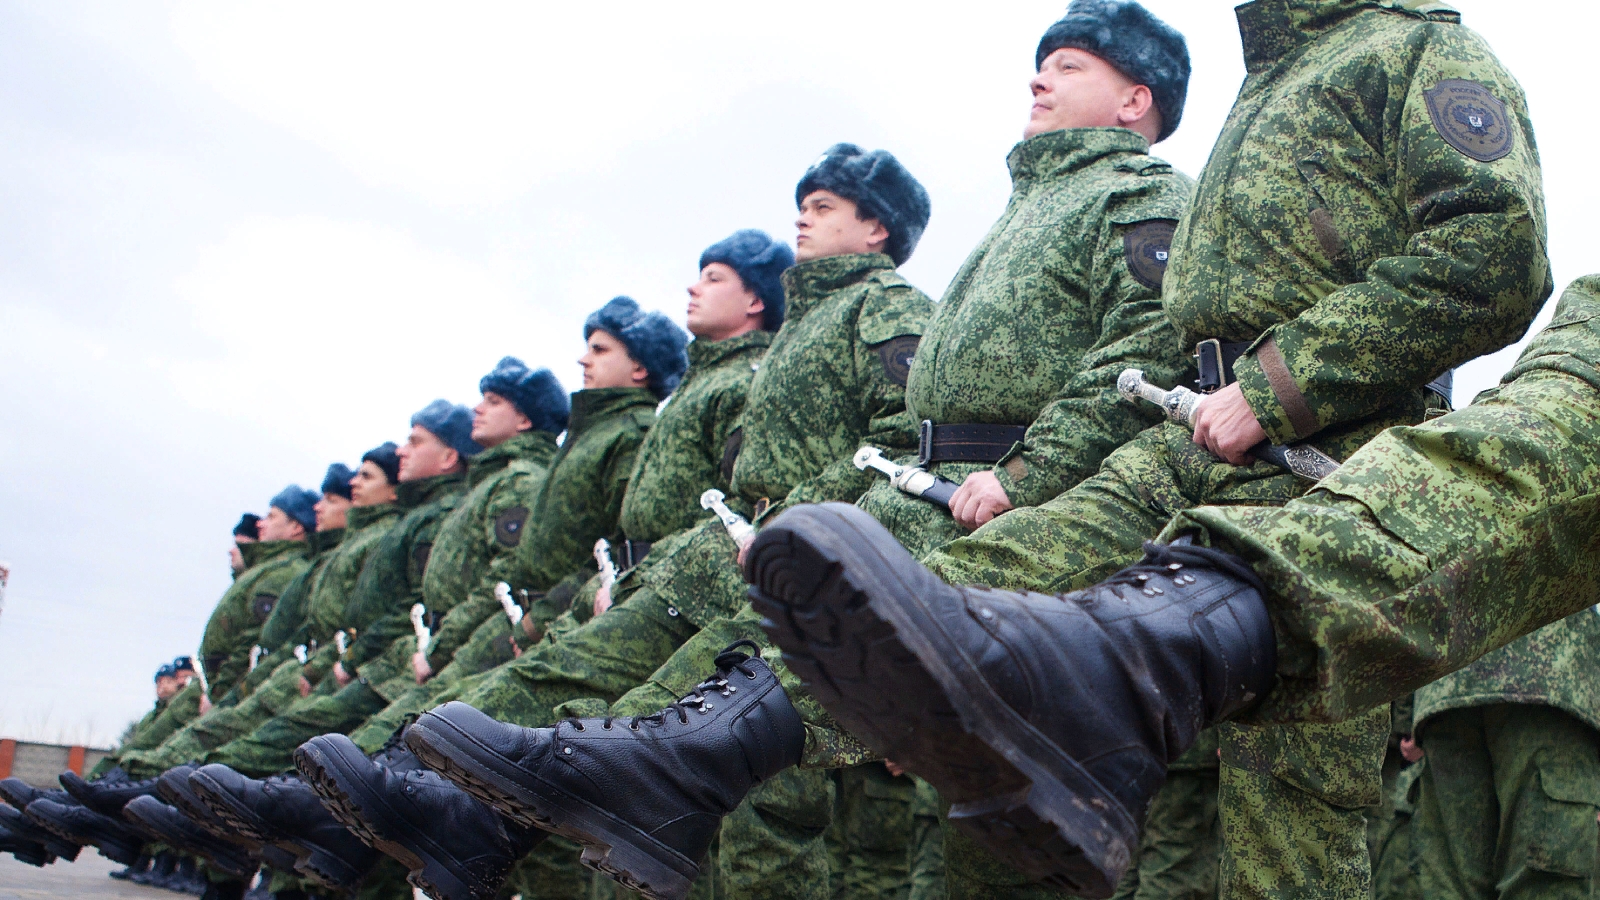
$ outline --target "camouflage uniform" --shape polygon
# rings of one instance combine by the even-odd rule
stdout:
[[[1335,458],[1346,456],[1387,426],[1422,421],[1431,406],[1423,384],[1455,365],[1505,345],[1521,334],[1549,289],[1539,170],[1522,92],[1479,39],[1444,8],[1417,0],[1258,0],[1237,10],[1248,75],[1176,236],[1163,294],[1167,312],[1188,339],[1251,342],[1232,370],[1259,423],[1274,444],[1310,439]],[[1221,876],[1224,896],[1365,895],[1370,872],[1361,809],[1379,800],[1381,759],[1388,730],[1388,710],[1368,703],[1333,723],[1279,725],[1232,723],[1222,725],[1221,816],[1225,847]],[[946,581],[1059,592],[1088,586],[1141,557],[1141,544],[1178,512],[1203,504],[1281,505],[1307,486],[1264,462],[1237,468],[1214,459],[1179,425],[1152,428],[1109,456],[1099,474],[1041,507],[1013,511],[928,558]]]
[[[1218,878],[1222,844],[1218,807],[1219,782],[1218,737],[1215,728],[1202,732],[1199,741],[1169,766],[1167,780],[1153,800],[1143,825],[1136,853],[1112,900],[1212,900],[1219,896]]]
[[[944,811],[937,791],[927,782],[917,777],[915,798],[912,805],[913,833],[908,852],[910,879],[909,900],[944,900],[947,894],[943,845],[943,828]]]
[[[593,434],[594,449],[563,457],[564,465],[553,477],[560,483],[557,489],[576,498],[586,495],[611,496],[617,471],[607,463],[624,457],[612,448],[612,442],[626,439],[638,447],[627,481],[618,520],[628,540],[653,543],[710,515],[698,503],[699,494],[709,486],[725,489],[738,439],[732,436],[743,408],[747,388],[772,335],[758,330],[720,342],[695,341],[688,345],[689,369],[640,444],[637,433],[626,429]],[[371,752],[409,715],[423,711],[454,697],[462,680],[508,662],[514,657],[507,639],[514,637],[525,647],[538,643],[512,628],[497,604],[485,616],[465,646],[424,685],[414,686],[351,736],[356,743]],[[592,583],[570,603],[593,605]],[[597,480],[605,484],[597,491],[593,486]]]
[[[421,595],[421,582],[438,526],[460,500],[466,476],[453,473],[399,484],[396,506],[403,514],[370,550],[353,589],[345,595],[345,622],[357,635],[342,661],[349,670],[353,658],[369,636],[395,630],[393,619],[401,619],[409,633],[409,608]],[[293,701],[287,708],[246,735],[213,750],[202,761],[225,764],[245,774],[261,778],[289,767],[293,750],[304,741],[319,734],[347,730],[382,708],[382,698],[368,685],[364,669],[356,669],[357,678],[341,689],[332,677],[325,677],[310,697]],[[318,600],[314,592],[307,621],[317,618]]]
[[[246,567],[220,599],[205,627],[200,647],[200,662],[204,670],[210,694],[221,700],[249,671],[249,658],[262,626],[267,620],[284,588],[309,567],[308,556],[309,546],[305,540],[258,542],[241,546]]]

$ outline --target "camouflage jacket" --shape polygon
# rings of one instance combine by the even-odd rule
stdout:
[[[502,612],[494,593],[493,565],[496,560],[514,555],[557,450],[555,434],[529,430],[478,454],[468,463],[468,493],[440,527],[423,580],[423,600],[434,624],[429,654],[434,667],[441,668],[486,616]]]
[[[1015,506],[1038,505],[1094,473],[1109,452],[1161,418],[1159,410],[1122,401],[1116,390],[1116,379],[1125,368],[1141,368],[1152,383],[1173,386],[1188,376],[1187,355],[1161,306],[1160,289],[1171,233],[1191,194],[1193,181],[1147,153],[1149,145],[1140,134],[1120,128],[1050,131],[1017,144],[1008,157],[1014,188],[1005,211],[960,269],[936,309],[911,366],[905,400],[913,421],[1026,425],[1027,435],[994,470]]]
[[[776,509],[793,504],[832,501],[852,502],[866,490],[873,476],[856,469],[851,459],[860,447],[873,444],[891,458],[907,454],[916,444],[916,431],[905,407],[905,387],[910,364],[933,305],[928,297],[901,277],[886,254],[861,254],[807,260],[783,272],[787,315],[751,384],[741,426],[742,440],[731,481],[733,491],[751,505],[768,498]]]
[[[773,337],[769,332],[758,330],[719,342],[693,341],[688,347],[690,366],[639,450],[619,519],[623,534],[631,540],[655,542],[710,515],[699,507],[699,496],[712,487],[728,493],[733,464],[739,449],[740,436],[734,434],[744,407],[749,385]]]
[[[235,692],[240,696],[250,693],[269,676],[276,665],[292,657],[292,646],[283,646],[304,621],[308,599],[314,579],[324,568],[346,533],[346,527],[315,532],[308,536],[309,567],[284,588],[257,638],[257,646],[262,654],[257,664],[241,682]]]
[[[1271,441],[1282,443],[1310,437],[1335,455],[1353,448],[1385,424],[1420,421],[1426,412],[1425,383],[1453,367],[1520,337],[1551,290],[1540,167],[1522,90],[1481,39],[1441,5],[1424,0],[1258,0],[1238,8],[1247,77],[1202,174],[1190,211],[1178,227],[1163,292],[1166,309],[1189,343],[1208,338],[1255,343],[1234,368],[1245,397]]]
[[[356,634],[342,660],[347,671],[382,653],[396,637],[413,633],[409,617],[411,607],[422,599],[423,578],[438,528],[461,499],[466,481],[466,474],[459,472],[398,484],[396,506],[404,515],[394,522],[370,550],[352,589],[345,596],[345,606],[338,627],[354,629]]]
[[[1557,707],[1600,731],[1600,608],[1589,608],[1521,637],[1464,668],[1417,690],[1414,718],[1419,725],[1427,717],[1451,709],[1502,703],[1533,704]],[[1592,380],[1600,351],[1600,274],[1581,278],[1566,289],[1549,326],[1528,347],[1521,360],[1502,380],[1506,383],[1526,371],[1541,368],[1563,369]],[[1531,464],[1524,461],[1526,490],[1537,490],[1541,482]]]
[[[206,677],[209,696],[221,699],[248,673],[250,649],[255,646],[261,627],[267,620],[284,588],[308,567],[308,545],[304,540],[248,543],[242,546],[241,551],[246,567],[221,598],[205,627],[200,647],[200,661]]]
[[[593,546],[602,536],[615,543],[622,539],[618,519],[637,453],[655,419],[656,397],[645,389],[625,388],[585,390],[573,394],[568,433],[533,506],[526,532],[517,549],[514,563],[495,575],[516,588],[544,592],[584,567],[593,568]]]

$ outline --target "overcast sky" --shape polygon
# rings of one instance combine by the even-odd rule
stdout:
[[[472,404],[478,379],[505,353],[547,367],[575,388],[583,316],[624,292],[679,319],[700,250],[739,227],[758,227],[792,240],[793,186],[806,166],[837,140],[891,149],[930,190],[933,219],[905,275],[935,297],[1002,208],[1010,185],[1003,160],[1026,119],[1034,46],[1065,2],[724,4],[296,3],[1,3],[0,13],[0,557],[14,568],[0,629],[0,735],[108,743],[152,701],[152,670],[175,654],[193,652],[206,616],[226,586],[230,526],[290,481],[314,487],[327,465],[404,434],[409,414],[437,396]],[[1527,89],[1544,160],[1556,285],[1597,269],[1592,81],[1594,5],[1463,0],[1466,23],[1483,33]],[[1197,176],[1244,73],[1230,4],[1213,0],[1146,0],[1189,38],[1195,69],[1181,130],[1154,151]],[[1478,361],[1457,379],[1458,403],[1497,380],[1514,350]]]

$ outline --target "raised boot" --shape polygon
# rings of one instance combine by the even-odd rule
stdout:
[[[425,766],[403,745],[393,743],[370,758],[346,735],[332,734],[315,737],[295,750],[296,766],[335,817],[371,846],[398,860],[410,870],[407,880],[438,900],[493,900],[514,864],[547,837],[545,832],[510,821]]]
[[[155,795],[157,779],[133,780],[118,768],[114,768],[101,779],[89,781],[70,771],[62,772],[58,779],[65,791],[81,804],[106,816],[117,817],[126,803],[138,796]]]
[[[251,839],[293,852],[298,860],[294,870],[334,891],[352,891],[381,857],[333,817],[315,792],[296,775],[280,775],[254,780],[218,763],[201,767],[189,777],[189,787],[216,816]]]
[[[151,863],[151,857],[147,854],[142,854],[135,862],[121,870],[108,873],[108,877],[118,880],[128,880],[137,875],[141,875],[149,871]]]
[[[1110,896],[1136,848],[1140,825],[1170,763],[1191,746],[1202,729],[1256,703],[1273,684],[1276,642],[1259,581],[1242,562],[1217,551],[1180,542],[1169,546],[1146,544],[1146,559],[1088,590],[1057,596],[949,586],[920,565],[875,519],[854,506],[832,503],[793,508],[766,527],[752,545],[744,568],[754,606],[790,667],[839,722],[878,752],[928,780],[952,806],[949,819],[1001,860],[1054,887],[1089,898]]]
[[[40,789],[32,786],[17,777],[0,779],[0,798],[18,810],[25,810],[29,804],[38,799],[51,799],[59,802],[76,803],[65,791],[57,789]]]
[[[7,826],[0,824],[0,854],[10,853],[18,861],[37,867],[42,867],[55,861],[56,857],[52,854],[40,843],[29,839],[10,830]]]
[[[70,862],[75,861],[82,848],[80,844],[65,840],[30,820],[21,810],[8,806],[0,806],[0,825],[19,839],[42,845],[50,854]]]
[[[59,802],[47,797],[31,802],[24,812],[30,820],[62,839],[72,843],[95,846],[101,855],[124,865],[132,864],[138,857],[145,839],[128,825],[72,802]]]
[[[178,854],[170,850],[163,850],[153,857],[150,868],[145,872],[130,876],[130,880],[135,883],[159,887],[164,886],[166,882],[172,875],[178,863]]]
[[[584,845],[583,863],[656,900],[679,900],[686,896],[722,817],[734,809],[754,785],[798,762],[805,741],[802,721],[766,663],[738,650],[753,643],[741,640],[716,657],[716,673],[683,698],[656,715],[634,718],[568,719],[551,728],[526,729],[499,722],[462,703],[452,702],[423,715],[408,731],[406,741],[424,763],[512,819],[556,833]]]
[[[151,795],[143,795],[127,802],[122,811],[123,817],[157,841],[204,858],[211,870],[238,879],[248,878],[259,866],[240,845],[223,840],[200,826],[176,808]]]

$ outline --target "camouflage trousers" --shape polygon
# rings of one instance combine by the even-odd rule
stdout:
[[[1432,900],[1497,900],[1589,898],[1595,882],[1597,844],[1600,840],[1600,734],[1576,718],[1552,707],[1503,703],[1450,710],[1430,716],[1419,728],[1416,737],[1426,756],[1411,835],[1422,895]]]
[[[332,733],[347,733],[386,705],[382,697],[359,678],[332,693],[317,693],[293,703],[286,709],[246,734],[208,753],[201,761],[226,765],[245,775],[261,778],[292,768],[292,753],[300,744],[318,735]],[[330,675],[318,688],[334,684]]]
[[[190,721],[199,716],[199,707],[202,690],[198,679],[194,679],[169,701],[167,707],[145,727],[129,737],[117,750],[103,758],[90,772],[90,778],[97,778],[121,764],[121,757],[132,752],[154,749]]]
[[[1215,728],[1202,733],[1200,740],[1169,768],[1166,782],[1153,800],[1142,829],[1139,844],[1129,868],[1113,895],[1113,900],[1215,900],[1219,895],[1218,877],[1222,845],[1218,808],[1219,784],[1219,739]]]
[[[911,852],[915,821],[913,811],[918,787],[911,777],[892,775],[881,762],[871,762],[830,772],[836,786],[836,802],[832,823],[826,833],[833,898],[880,897],[890,900],[905,900],[911,888]]]
[[[1256,724],[1226,723],[1218,728],[1222,753],[1218,801],[1224,849],[1219,877],[1223,897],[1367,897],[1370,874],[1362,809],[1380,799],[1382,756],[1390,728],[1387,705],[1335,723]],[[1280,505],[1304,491],[1308,484],[1263,462],[1240,468],[1213,459],[1181,425],[1167,424],[1150,428],[1109,456],[1098,474],[1040,507],[1015,510],[925,556],[924,563],[949,583],[1057,593],[1088,587],[1141,558],[1143,542],[1158,534],[1173,516],[1203,504]],[[956,883],[988,883],[1015,889],[1021,886],[1016,873],[1005,873],[958,832],[946,832],[947,874],[956,897]],[[1352,450],[1362,435],[1351,434],[1343,442],[1323,445],[1333,455]]]
[[[912,807],[913,827],[908,854],[910,881],[908,900],[944,900],[947,894],[943,844],[943,809],[938,793],[929,783],[916,778],[916,792]]]
[[[299,690],[302,666],[296,661],[283,662],[249,695],[234,706],[216,707],[182,727],[155,748],[125,754],[123,768],[135,778],[154,777],[172,767],[203,758],[211,751],[247,734],[302,699]]]
[[[1384,806],[1388,811],[1388,818],[1379,829],[1369,830],[1369,843],[1372,849],[1373,893],[1374,900],[1423,900],[1413,847],[1413,825],[1424,762],[1407,765],[1395,774],[1392,787],[1386,787],[1387,798]]]

